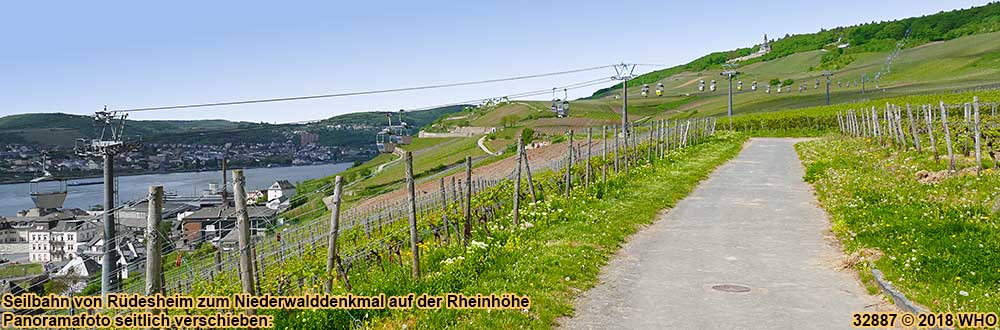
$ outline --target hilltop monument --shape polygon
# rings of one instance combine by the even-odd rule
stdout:
[[[759,46],[758,51],[752,54],[731,59],[727,60],[726,63],[733,63],[752,59],[763,56],[771,52],[771,40],[769,40],[766,34],[764,34],[763,41]]]

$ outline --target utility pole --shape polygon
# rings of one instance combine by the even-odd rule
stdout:
[[[96,112],[94,117],[96,122],[104,123],[99,139],[76,139],[74,151],[79,155],[85,157],[103,157],[104,165],[104,188],[103,235],[104,243],[102,249],[102,274],[101,285],[102,299],[106,300],[109,293],[118,292],[120,282],[115,267],[118,259],[116,247],[115,218],[114,212],[115,204],[114,167],[114,158],[121,153],[138,150],[142,145],[141,141],[128,141],[124,136],[124,130],[127,114],[110,111],[105,106],[105,110]]]
[[[635,68],[635,64],[628,64],[623,63],[613,66],[615,67],[616,75],[611,78],[614,80],[622,80],[622,97],[623,101],[622,114],[622,135],[627,138],[629,135],[627,112],[628,103],[627,88],[628,81],[634,77],[633,72]]]
[[[726,76],[729,82],[728,97],[728,107],[727,116],[731,119],[733,112],[733,87],[732,81],[735,76],[739,73],[735,70],[727,70],[723,72],[722,71],[721,75]]]
[[[733,104],[733,78],[737,76],[739,73],[733,65],[726,65],[727,69],[720,74],[727,77],[729,83],[728,94],[728,106],[727,117],[728,115],[730,129],[732,128]]]
[[[824,71],[822,75],[826,77],[826,104],[828,107],[831,103],[830,102],[830,89],[831,79],[833,75],[833,73],[829,71]]]

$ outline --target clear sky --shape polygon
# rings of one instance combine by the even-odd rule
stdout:
[[[36,112],[92,113],[106,105],[114,109],[359,91],[506,77],[566,70],[621,62],[681,64],[711,52],[758,44],[764,33],[774,37],[857,23],[910,17],[984,4],[989,1],[947,0],[874,1],[870,0],[659,1],[400,1],[6,1],[0,7],[0,115]],[[285,122],[324,118],[348,112],[413,108],[548,88],[613,75],[611,70],[496,84],[357,97],[170,111],[135,113],[132,119],[223,119],[249,121]],[[602,85],[570,92],[570,98],[586,96]]]

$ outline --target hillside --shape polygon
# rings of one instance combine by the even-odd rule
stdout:
[[[180,121],[148,120],[129,120],[126,124],[127,134],[149,142],[164,143],[212,144],[222,144],[236,141],[254,143],[284,142],[290,139],[293,131],[306,131],[318,134],[322,145],[356,147],[374,145],[372,136],[387,122],[382,112],[360,112],[336,116],[313,123],[301,124],[278,124],[243,122],[236,122],[225,120],[186,120]],[[0,117],[0,136],[6,142],[66,146],[71,146],[76,138],[97,138],[101,132],[91,116],[56,113],[38,113],[13,115]],[[404,119],[415,127],[422,127],[445,114],[460,111],[461,105],[405,113]],[[337,125],[358,125],[364,129],[330,129]]]
[[[840,52],[836,52],[823,56],[820,64],[809,69],[838,69],[852,62],[855,58],[852,54],[893,51],[899,40],[905,40],[904,48],[913,48],[927,43],[950,40],[969,35],[1000,31],[1000,2],[994,2],[983,6],[891,21],[866,23],[857,25],[827,29],[812,34],[786,35],[770,43],[772,51],[761,57],[742,62],[745,65],[779,59],[795,54],[823,49],[836,50],[838,45],[851,45]],[[755,46],[711,53],[685,64],[641,75],[630,81],[629,87],[656,83],[683,72],[697,72],[712,69],[718,70],[721,65],[732,59],[751,54],[759,50],[759,44]],[[620,89],[620,86],[612,86],[595,92],[592,97],[602,97]]]

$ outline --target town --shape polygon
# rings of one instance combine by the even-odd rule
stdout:
[[[118,158],[116,172],[124,174],[144,173],[165,173],[212,170],[218,169],[223,158],[227,158],[231,167],[248,168],[324,164],[369,159],[376,153],[368,146],[326,146],[317,144],[318,135],[301,131],[297,141],[285,143],[228,143],[221,145],[158,143],[146,143],[141,150],[121,154]],[[43,157],[45,169],[63,178],[82,178],[99,176],[103,167],[100,159],[78,157],[72,147],[6,143],[0,145],[0,183],[26,182],[36,176],[42,169]]]

